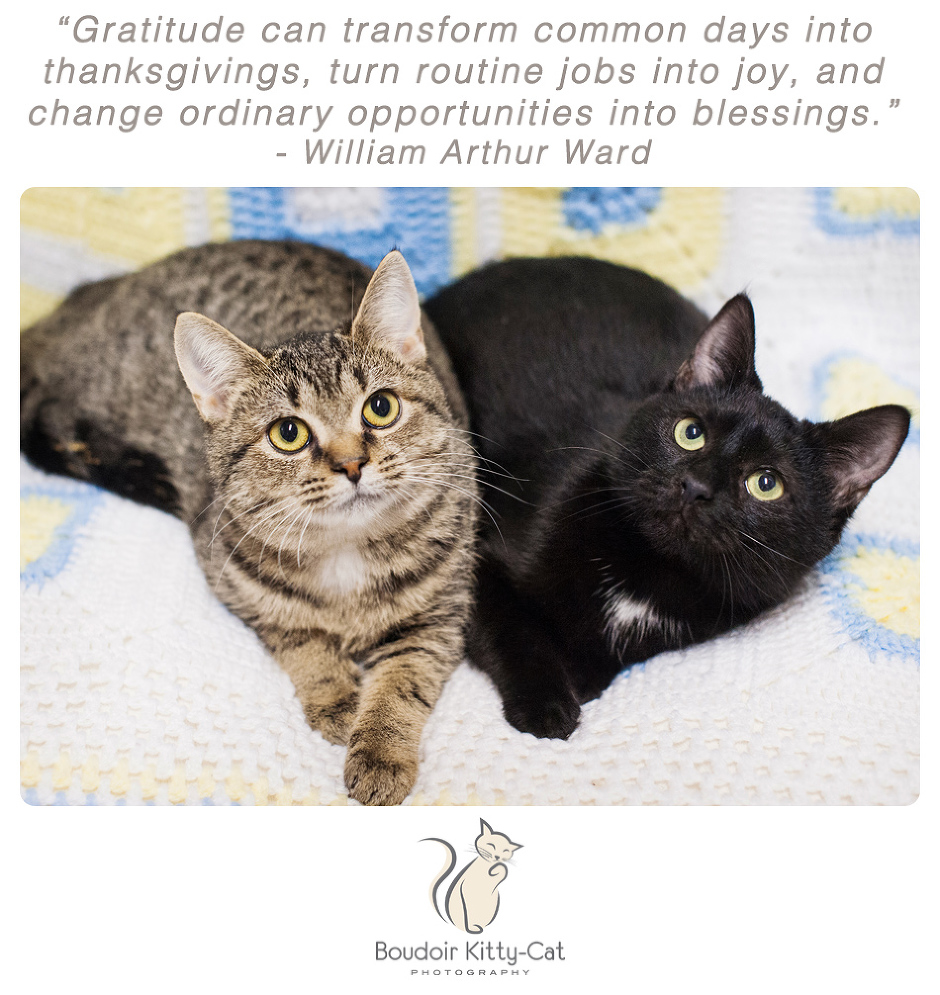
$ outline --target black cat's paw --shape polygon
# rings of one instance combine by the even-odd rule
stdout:
[[[510,724],[520,731],[529,733],[540,738],[567,739],[577,727],[580,715],[580,706],[573,694],[560,692],[552,695],[521,695],[505,702],[504,713]]]

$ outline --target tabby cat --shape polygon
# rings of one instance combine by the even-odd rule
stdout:
[[[80,287],[54,313],[23,333],[21,348],[21,449],[34,464],[50,472],[69,474],[176,515],[189,525],[196,551],[209,583],[228,607],[254,629],[292,679],[309,724],[334,743],[348,743],[344,779],[351,796],[364,804],[400,804],[416,781],[420,733],[445,681],[463,655],[463,630],[469,609],[476,492],[473,451],[465,439],[466,412],[444,351],[420,309],[412,275],[398,251],[387,255],[375,273],[334,251],[302,243],[239,241],[184,250],[139,272]]]
[[[764,394],[754,363],[754,314],[747,296],[734,296],[712,321],[671,288],[641,272],[586,258],[520,259],[491,265],[446,288],[424,305],[449,350],[467,399],[480,455],[507,476],[482,488],[494,520],[482,522],[478,601],[468,639],[471,659],[491,676],[502,695],[506,717],[516,728],[539,736],[567,738],[578,724],[581,704],[599,696],[621,670],[656,654],[714,637],[784,601],[838,542],[845,524],[873,483],[890,467],[909,430],[909,411],[891,404],[818,425],[798,418]]]

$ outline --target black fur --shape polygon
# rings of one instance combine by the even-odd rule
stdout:
[[[754,366],[754,316],[747,297],[734,297],[712,321],[668,286],[640,272],[585,258],[508,261],[474,272],[425,304],[448,349],[469,402],[474,440],[484,460],[483,487],[494,520],[483,520],[477,606],[469,639],[470,658],[495,680],[511,724],[540,736],[567,737],[577,725],[581,703],[599,696],[620,670],[659,653],[713,637],[786,600],[813,566],[833,549],[852,511],[871,485],[890,465],[907,434],[909,413],[894,405],[819,426],[796,418],[764,394]],[[785,483],[784,495],[775,501],[757,501],[744,484],[750,474],[769,468]],[[706,444],[695,452],[681,448],[674,437],[678,422],[691,416],[704,426]],[[654,615],[655,624],[613,620],[611,606],[620,597]]]
[[[87,419],[79,418],[75,424],[75,438],[67,443],[54,439],[46,429],[43,419],[43,405],[40,405],[35,417],[21,424],[21,450],[33,464],[50,473],[74,476],[136,501],[176,515],[180,514],[179,494],[172,481],[165,461],[159,456],[130,445],[118,434],[111,433]]]
[[[69,463],[66,454],[56,442],[55,438],[48,430],[43,415],[45,405],[39,405],[33,418],[21,422],[21,432],[20,447],[25,456],[36,466],[50,473],[64,475],[70,472]],[[28,390],[21,391],[21,398],[29,395],[35,387],[35,381]]]

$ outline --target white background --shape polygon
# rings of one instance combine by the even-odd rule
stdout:
[[[28,186],[449,185],[911,186],[922,198],[924,372],[935,364],[937,250],[936,17],[925,4],[667,3],[331,4],[214,2],[94,4],[70,9],[64,2],[27,4],[5,14],[4,299],[10,329],[17,323],[18,197]],[[396,809],[37,809],[20,802],[16,779],[18,694],[11,608],[4,702],[6,875],[7,965],[20,987],[42,992],[78,983],[106,991],[312,989],[374,985],[411,990],[521,985],[543,992],[587,985],[643,992],[695,990],[927,991],[936,929],[937,752],[934,630],[929,609],[923,616],[922,798],[912,807],[892,809]],[[653,129],[654,153],[645,168],[567,167],[560,156],[541,167],[310,168],[299,153],[306,132],[292,133],[288,144],[237,129],[140,128],[130,136],[101,129],[30,128],[27,108],[51,98],[40,82],[44,61],[70,52],[57,18],[88,13],[118,21],[144,18],[237,19],[254,28],[270,20],[325,20],[336,33],[344,20],[514,20],[530,26],[541,20],[685,20],[692,28],[716,19],[789,22],[794,44],[716,51],[691,40],[674,52],[650,46],[620,61],[714,59],[734,73],[739,57],[795,65],[844,60],[837,46],[807,55],[797,42],[808,19],[871,21],[874,38],[845,61],[887,59],[884,84],[829,100],[878,107],[880,126],[832,135],[800,127],[781,134],[765,129]],[[524,845],[505,887],[500,917],[484,938],[522,945],[532,940],[564,944],[566,962],[530,967],[528,978],[408,978],[408,967],[374,962],[374,943],[462,942],[430,912],[426,886],[441,860],[425,836],[445,837],[465,853],[482,817]],[[218,53],[250,61],[324,61],[313,46],[289,53],[244,42]],[[166,50],[86,45],[74,57],[83,61],[167,60]],[[398,53],[401,64],[465,60],[483,54],[466,46],[413,46]],[[445,103],[445,93],[401,85],[362,93],[362,102]],[[111,102],[206,102],[216,94],[193,89],[171,98],[118,87],[108,93]],[[515,61],[558,64],[576,48],[519,44],[511,50]],[[932,585],[933,522],[925,524],[927,605]],[[396,61],[392,53],[359,45],[349,59]],[[507,92],[479,88],[456,99],[504,102]],[[569,100],[607,106],[614,90],[588,95],[585,87]],[[276,103],[319,101],[287,89],[268,94]],[[931,383],[925,377],[924,424],[931,425]],[[321,87],[319,102],[348,102]],[[785,103],[809,92],[789,90],[779,96]],[[14,425],[12,367],[7,395]],[[81,96],[89,104],[105,98],[98,92]],[[530,128],[519,141],[538,141]],[[16,529],[9,527],[10,561]]]

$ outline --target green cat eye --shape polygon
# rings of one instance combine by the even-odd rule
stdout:
[[[764,469],[752,473],[746,480],[746,487],[749,494],[760,501],[773,501],[779,499],[784,494],[784,487],[781,479],[772,470]]]
[[[702,425],[695,418],[684,418],[677,423],[674,430],[674,437],[677,444],[682,448],[689,451],[694,451],[702,448],[705,443],[705,434]]]
[[[401,404],[396,395],[389,391],[382,391],[377,392],[367,399],[362,410],[362,418],[365,424],[374,428],[387,428],[396,422],[401,412]]]
[[[273,423],[268,430],[268,438],[274,447],[283,452],[293,453],[303,449],[307,444],[310,438],[310,431],[304,422],[294,418],[283,418]]]

